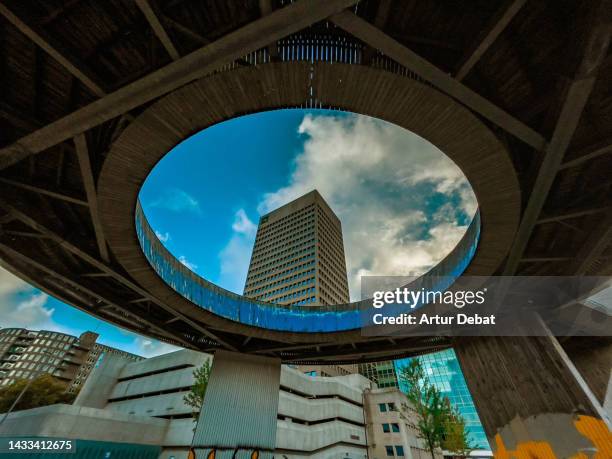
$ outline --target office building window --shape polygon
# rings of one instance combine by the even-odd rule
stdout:
[[[386,404],[382,403],[380,405],[379,403],[379,408],[380,412],[385,412],[387,411],[387,407]]]
[[[388,423],[384,423],[383,425],[382,423],[383,432],[388,433],[392,430],[390,430],[390,425]]]
[[[403,457],[404,455],[404,451],[403,446],[397,445],[395,446],[396,454],[399,457]]]
[[[394,455],[394,451],[393,446],[385,446],[387,456],[389,456],[393,457]]]
[[[395,432],[400,432],[400,428],[399,424],[395,423],[391,424],[392,431]]]

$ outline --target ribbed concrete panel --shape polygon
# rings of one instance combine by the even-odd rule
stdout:
[[[211,375],[194,438],[194,445],[198,458],[206,458],[211,449],[217,449],[215,458],[248,458],[253,450],[259,450],[261,458],[271,457],[275,446],[280,378],[280,359],[260,357],[224,351],[217,351],[214,357]]]

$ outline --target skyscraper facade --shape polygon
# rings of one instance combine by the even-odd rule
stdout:
[[[475,405],[462,372],[455,352],[451,349],[446,350],[417,357],[431,383],[441,391],[442,395],[447,397],[452,405],[456,407],[466,421],[466,427],[469,431],[469,438],[474,446],[478,449],[489,450],[490,446],[476,410]],[[412,358],[394,360],[395,374],[401,373],[401,368],[409,364]],[[406,388],[399,377],[398,386],[404,392]]]
[[[318,192],[314,190],[299,198],[261,217],[259,223],[244,290],[244,295],[259,300],[286,305],[329,305],[349,302],[349,293],[341,224],[338,218]]]
[[[0,387],[5,387],[21,379],[33,379],[43,374],[51,374],[65,383],[67,392],[73,393],[78,391],[89,375],[99,356],[103,353],[117,354],[134,361],[143,359],[142,357],[97,343],[98,334],[88,331],[83,333],[78,337],[58,332],[42,330],[38,331],[19,328],[0,329]]]
[[[466,426],[469,431],[469,438],[475,448],[485,450],[490,449],[484,430],[477,413],[476,408],[468,388],[456,355],[452,348],[442,351],[423,355],[415,358],[419,360],[430,382],[440,390],[443,396],[447,397],[452,405],[457,408],[466,421]],[[408,389],[402,381],[400,376],[403,367],[408,365],[413,358],[406,358],[393,361],[384,361],[359,364],[359,373],[376,383],[379,388],[397,387],[405,393]]]

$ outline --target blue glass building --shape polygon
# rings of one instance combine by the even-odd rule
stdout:
[[[466,421],[466,426],[469,431],[469,437],[474,446],[481,450],[491,450],[472,398],[461,370],[456,354],[452,349],[417,357],[420,361],[431,383],[435,385],[450,401],[459,411]],[[407,358],[394,361],[395,374],[399,373],[401,368],[409,364],[412,358]],[[400,380],[399,385],[400,390],[406,391]]]

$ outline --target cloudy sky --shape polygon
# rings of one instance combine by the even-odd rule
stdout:
[[[188,267],[204,277],[228,289],[242,294],[259,216],[317,188],[342,221],[351,298],[359,299],[359,277],[364,274],[399,275],[422,273],[442,259],[460,239],[476,208],[476,202],[469,186],[459,169],[435,147],[417,136],[396,126],[363,116],[329,111],[282,110],[243,117],[214,126],[186,140],[162,160],[151,174],[141,192],[141,201],[151,224],[167,248]],[[137,336],[97,320],[37,291],[8,273],[0,271],[0,326],[24,326],[59,330],[77,334],[89,328],[100,333],[105,343],[144,355],[168,352],[168,346]]]

